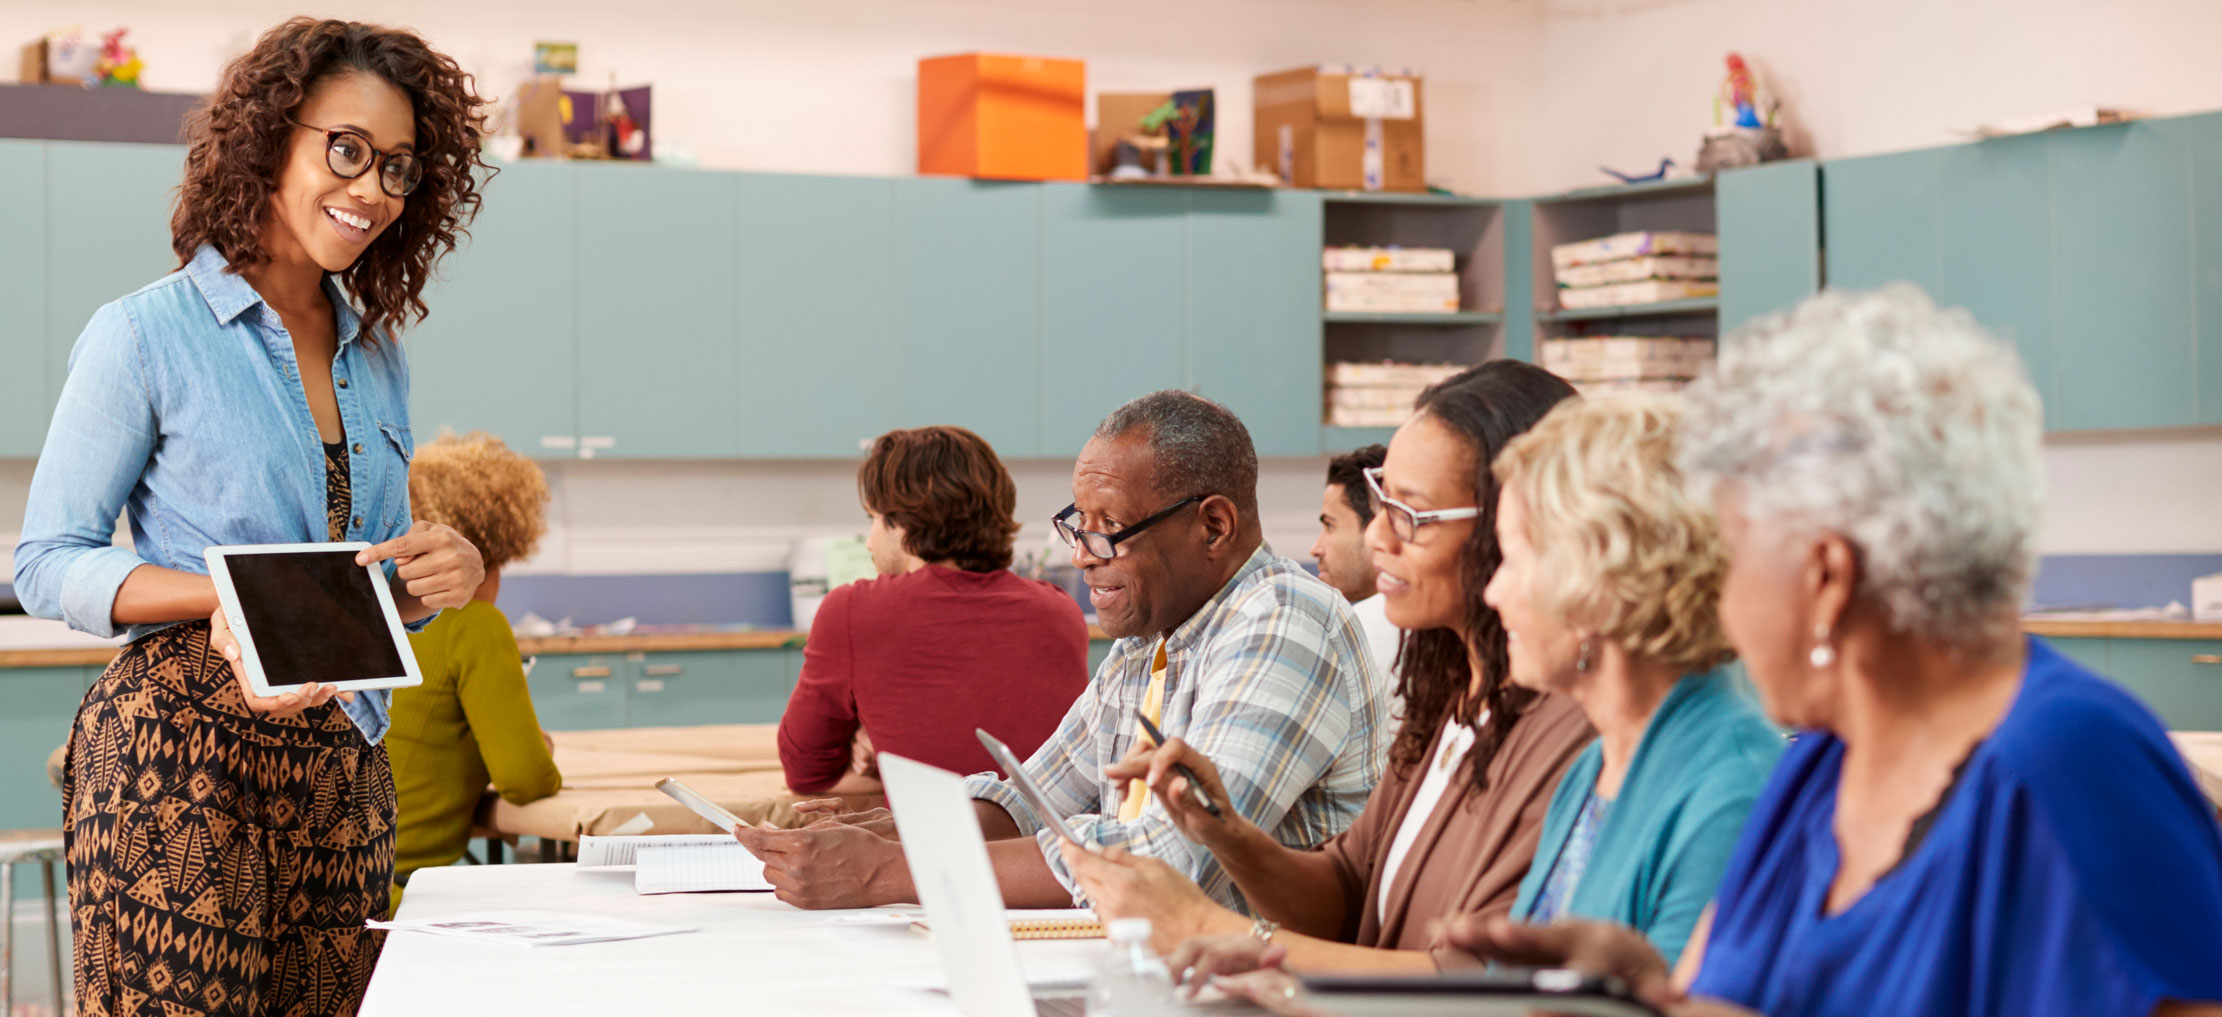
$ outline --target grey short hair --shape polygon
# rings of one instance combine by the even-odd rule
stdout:
[[[1939,310],[1919,288],[1902,282],[1868,293],[1829,291],[1809,299],[1789,314],[1758,319],[1722,342],[1714,373],[1692,385],[1680,464],[1701,499],[1723,480],[1736,485],[1753,525],[1781,537],[1833,532],[1853,543],[1861,553],[1861,595],[1882,605],[1893,628],[1951,646],[2007,637],[2031,581],[2043,492],[2041,403],[2013,349],[1983,330],[1965,310]]]
[[[1143,436],[1153,456],[1156,483],[1163,495],[1172,498],[1217,494],[1230,498],[1241,512],[1254,518],[1257,511],[1258,458],[1249,431],[1236,415],[1218,403],[1186,391],[1169,389],[1142,395],[1118,407],[1100,423],[1093,437],[1108,440],[1132,434]]]

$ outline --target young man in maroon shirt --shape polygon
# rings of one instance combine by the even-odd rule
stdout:
[[[858,474],[860,500],[872,520],[866,541],[879,576],[832,590],[814,616],[800,679],[782,718],[777,745],[789,789],[807,793],[877,789],[866,776],[873,751],[889,751],[963,774],[999,769],[974,736],[974,729],[990,730],[1024,759],[1050,735],[1089,681],[1087,629],[1077,603],[1063,589],[1009,572],[1017,532],[1015,484],[987,442],[962,427],[930,427],[889,432],[876,440]]]

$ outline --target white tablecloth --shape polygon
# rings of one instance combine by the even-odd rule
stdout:
[[[533,864],[431,868],[414,874],[398,917],[416,919],[479,911],[524,909],[583,912],[641,921],[699,927],[701,932],[624,942],[533,948],[408,933],[389,934],[360,1013],[365,1017],[547,1015],[807,1015],[957,1015],[947,996],[904,986],[939,981],[940,969],[932,940],[900,925],[839,927],[827,923],[842,912],[808,912],[789,907],[767,894],[685,894],[638,896],[631,889],[631,870],[579,870],[574,865]],[[1083,978],[1105,947],[1101,940],[1024,942],[1016,946],[1030,978]]]

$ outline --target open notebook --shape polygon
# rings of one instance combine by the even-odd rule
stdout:
[[[729,835],[680,835],[676,836],[582,837],[579,863],[582,868],[609,868],[633,866],[635,893],[648,894],[695,892],[770,891],[774,888],[764,879],[762,862]]]

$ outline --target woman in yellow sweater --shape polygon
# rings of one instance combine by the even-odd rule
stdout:
[[[419,517],[451,526],[481,550],[486,577],[467,606],[446,611],[410,640],[425,680],[421,686],[395,691],[387,740],[398,801],[394,905],[413,870],[451,864],[464,856],[477,804],[490,783],[510,802],[522,804],[553,794],[562,785],[550,738],[540,729],[511,625],[495,604],[503,565],[528,557],[545,529],[546,482],[537,466],[489,434],[477,432],[459,438],[451,434],[419,447],[409,473],[410,500]]]

